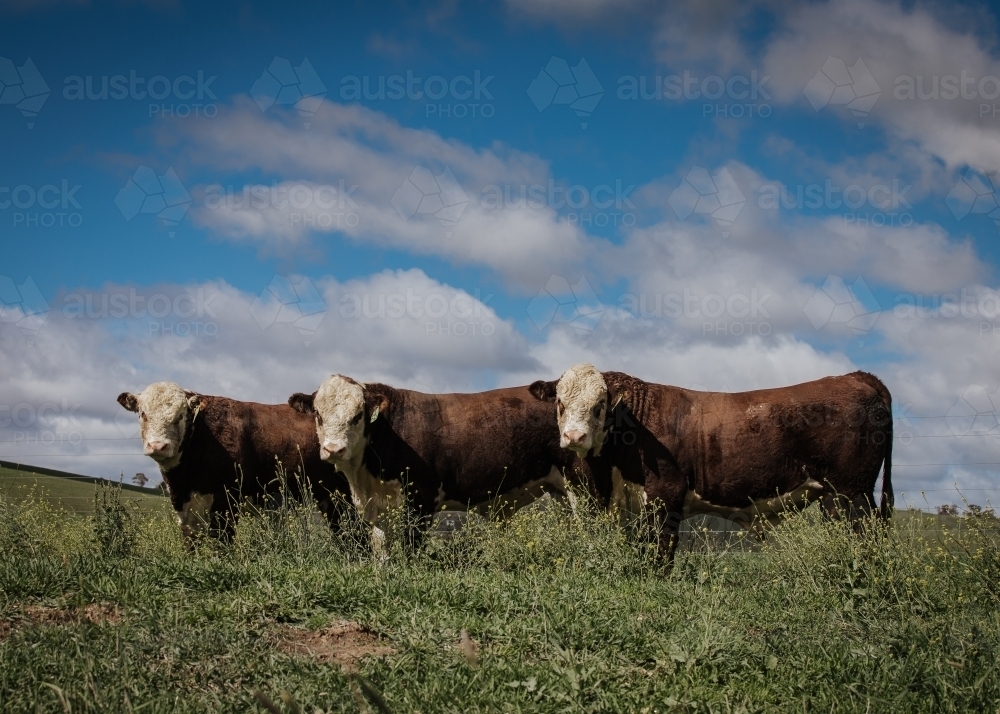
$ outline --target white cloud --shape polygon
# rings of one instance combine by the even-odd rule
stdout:
[[[138,472],[157,473],[135,437],[134,418],[114,401],[121,391],[141,389],[150,382],[169,380],[195,391],[266,403],[282,403],[294,391],[312,391],[329,373],[342,372],[363,380],[384,380],[399,386],[468,391],[489,386],[492,374],[513,369],[529,371],[535,363],[522,336],[489,306],[490,294],[474,295],[433,280],[419,270],[381,272],[368,278],[338,282],[330,278],[314,282],[320,302],[307,305],[284,294],[288,307],[281,314],[253,307],[259,295],[243,292],[223,282],[142,287],[107,285],[99,292],[65,294],[53,301],[53,310],[30,344],[16,327],[0,332],[0,358],[6,366],[0,381],[0,458],[107,477]],[[303,312],[316,314],[325,311],[320,322],[298,319]]]
[[[811,345],[815,331],[796,337],[791,327],[776,327],[772,335],[734,338],[695,329],[679,329],[675,320],[626,314],[609,304],[592,333],[553,323],[529,343],[508,320],[497,317],[489,293],[470,294],[434,280],[418,270],[390,271],[343,282],[328,278],[313,280],[320,307],[295,277],[289,283],[300,290],[283,295],[281,282],[248,293],[221,282],[140,287],[111,285],[89,296],[62,295],[52,301],[53,311],[30,345],[21,331],[11,328],[0,331],[0,356],[6,367],[0,382],[0,442],[0,458],[112,477],[155,472],[134,435],[134,419],[114,402],[119,391],[140,389],[151,381],[172,379],[192,390],[263,402],[281,402],[294,391],[311,390],[332,371],[427,391],[468,391],[555,377],[572,364],[588,360],[605,369],[620,369],[653,381],[700,389],[739,390],[785,385],[856,369],[847,349],[884,364],[876,372],[886,381],[903,416],[945,416],[972,384],[992,394],[1000,387],[1000,364],[995,360],[1000,320],[1000,293],[977,284],[966,290],[966,316],[950,316],[950,309],[912,314],[886,303],[873,331],[884,342],[880,352],[856,349],[853,335],[831,335],[832,351]],[[1000,442],[993,435],[958,437],[944,419],[897,421],[895,488],[912,495],[925,488],[931,503],[955,501],[949,490],[955,480],[968,490],[989,484],[989,466],[948,467],[935,464],[1000,461]],[[278,293],[288,309],[284,313],[253,307],[267,287]],[[933,303],[934,295],[897,300],[901,305]],[[320,322],[300,319],[323,311]],[[721,263],[735,272],[739,261]],[[737,288],[747,284],[730,274]],[[788,277],[790,289],[802,289]]]
[[[383,114],[358,106],[324,102],[314,117],[307,135],[295,121],[284,122],[278,113],[262,114],[256,106],[242,99],[210,121],[185,123],[176,130],[184,131],[191,161],[221,172],[252,170],[274,175],[277,185],[229,186],[214,185],[203,188],[204,201],[191,210],[195,220],[218,235],[280,251],[305,246],[311,233],[340,232],[351,240],[443,257],[458,265],[481,265],[493,269],[515,286],[532,286],[549,274],[580,264],[591,240],[574,224],[559,215],[555,206],[494,210],[485,196],[493,186],[518,196],[528,186],[547,186],[550,176],[546,164],[536,157],[501,147],[478,150],[426,130],[407,129]],[[441,177],[449,172],[457,182],[445,196],[458,210],[446,216],[414,205],[405,211],[407,201],[394,200],[416,169],[428,177],[430,193],[450,188]],[[243,202],[244,191],[258,198]],[[298,205],[288,198],[300,195]],[[233,200],[220,200],[230,193]]]
[[[947,26],[927,9],[919,6],[905,9],[897,2],[848,1],[804,4],[787,14],[782,27],[763,55],[765,71],[774,76],[770,85],[777,102],[808,105],[803,90],[830,57],[844,61],[849,68],[861,59],[882,91],[871,111],[870,119],[880,121],[892,137],[915,143],[923,151],[943,161],[950,170],[967,163],[995,170],[1000,167],[1000,144],[995,117],[980,115],[980,104],[995,105],[998,97],[946,98],[941,97],[944,76],[975,78],[975,82],[964,89],[968,93],[979,90],[978,83],[985,77],[1000,77],[1000,65],[976,30],[963,31]],[[938,99],[904,98],[909,80],[915,87],[919,76],[925,95],[938,85]],[[830,105],[820,110],[824,112],[842,110],[845,121],[858,121],[848,110]],[[1000,94],[1000,84],[987,82],[985,91]]]

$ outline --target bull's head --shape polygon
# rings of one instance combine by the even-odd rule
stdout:
[[[168,471],[179,463],[184,439],[202,404],[202,396],[185,390],[171,382],[158,382],[148,386],[138,395],[127,392],[120,393],[117,400],[121,406],[128,410],[139,414],[141,435],[144,453],[156,461],[162,471]]]
[[[363,385],[348,377],[341,375],[332,375],[323,382],[317,391],[310,395],[300,393],[294,394],[288,400],[289,405],[300,412],[315,415],[321,458],[338,466],[349,464],[358,465],[362,459],[367,442],[368,427],[387,411],[388,403],[384,396],[367,394]]]
[[[593,449],[597,456],[607,435],[606,417],[610,408],[608,387],[601,373],[592,365],[586,363],[573,366],[567,370],[557,382],[536,381],[529,388],[533,395],[542,401],[555,401],[560,437],[560,446],[584,454]]]

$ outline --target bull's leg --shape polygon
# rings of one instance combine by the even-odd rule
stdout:
[[[212,511],[209,515],[209,522],[208,533],[210,537],[226,544],[231,543],[234,537],[238,518],[238,514],[235,510],[225,509],[226,510]]]
[[[567,472],[569,476],[567,480],[575,487],[583,487],[595,501],[599,510],[606,511],[611,503],[612,485],[611,467],[603,457],[589,457],[587,458],[576,458]]]
[[[855,533],[859,534],[863,533],[867,524],[871,520],[873,509],[874,497],[872,492],[860,494],[853,499],[850,505],[849,514],[849,518]]]
[[[658,557],[665,570],[669,571],[672,567],[679,538],[678,534],[680,523],[683,518],[683,507],[687,488],[682,484],[669,483],[664,479],[647,479],[646,490],[648,501],[652,506],[652,513],[658,523]]]
[[[342,514],[341,509],[335,499],[332,495],[328,495],[321,500],[316,501],[317,508],[322,514],[326,520],[332,532],[336,533],[340,531],[340,522]]]
[[[849,521],[855,533],[859,534],[863,532],[867,521],[871,518],[873,511],[874,497],[872,492],[859,494],[853,498],[842,494],[828,494],[823,497],[822,502],[823,513],[826,517],[838,520],[845,518]]]
[[[851,502],[846,496],[830,492],[824,495],[821,502],[824,517],[836,520],[839,520],[848,515],[849,515]]]

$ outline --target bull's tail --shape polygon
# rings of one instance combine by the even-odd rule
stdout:
[[[884,456],[882,484],[880,506],[880,515],[883,520],[887,520],[891,517],[894,506],[894,494],[891,481],[891,470],[893,438],[893,426],[890,407],[889,416],[889,420]]]
[[[894,494],[891,481],[891,471],[893,436],[893,422],[891,404],[891,395],[888,389],[880,379],[870,373],[858,371],[853,374],[876,390],[884,403],[886,411],[887,426],[882,432],[885,438],[882,485],[880,505],[880,517],[885,520],[891,517],[894,506]]]

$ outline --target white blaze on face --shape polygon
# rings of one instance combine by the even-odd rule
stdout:
[[[167,471],[179,463],[181,455],[181,446],[193,413],[189,403],[189,398],[182,388],[171,382],[160,382],[149,385],[143,392],[136,396],[136,405],[140,421],[140,430],[145,455],[149,456],[155,460],[162,471]]]
[[[176,514],[177,519],[181,529],[183,537],[188,540],[192,539],[206,531],[208,526],[210,510],[214,500],[214,496],[210,494],[204,494],[192,493],[189,499]]]
[[[584,453],[596,447],[595,453],[600,450],[606,435],[605,422],[608,397],[608,390],[602,374],[590,364],[578,364],[566,371],[557,383],[556,392],[557,415],[560,432],[560,446]]]
[[[320,445],[320,454],[322,459],[338,464],[347,463],[360,463],[365,448],[364,437],[364,394],[362,386],[356,382],[340,375],[333,375],[323,382],[315,396],[313,404],[316,415],[317,433]]]

